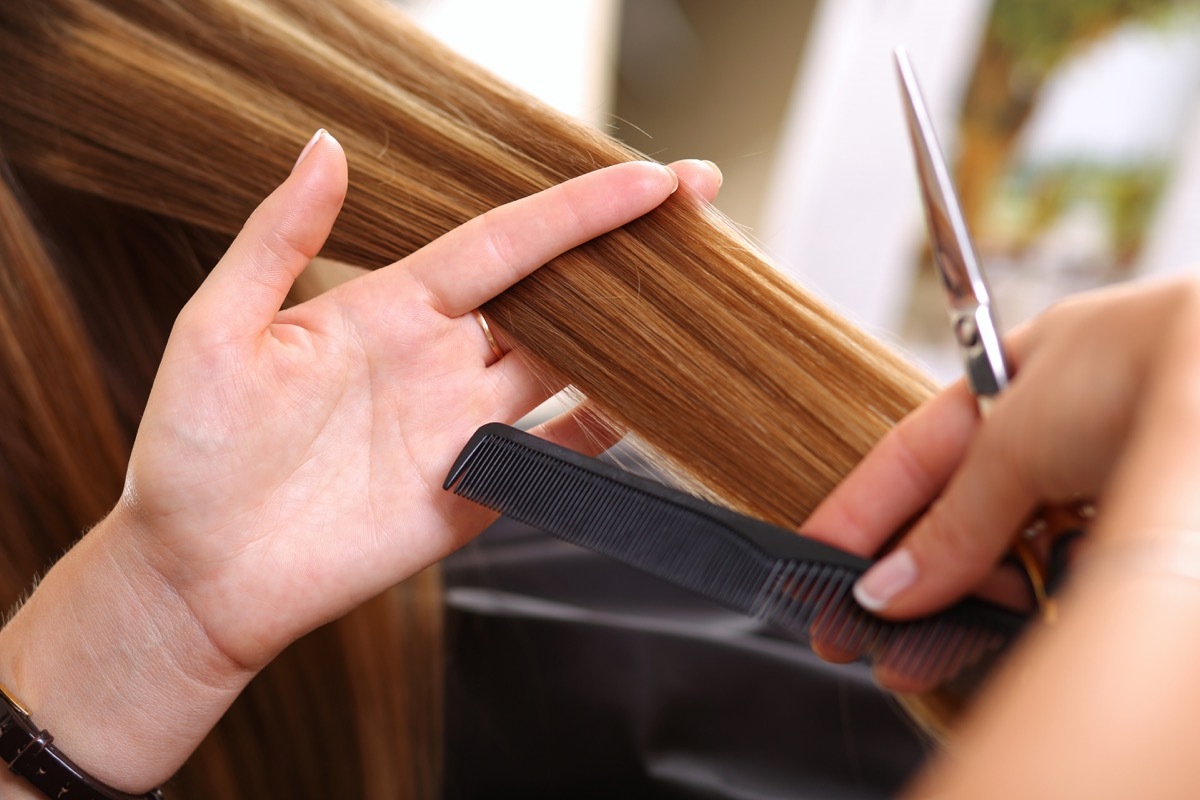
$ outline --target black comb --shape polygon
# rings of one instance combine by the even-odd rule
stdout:
[[[481,426],[460,454],[443,485],[459,495],[557,537],[615,559],[714,600],[738,612],[766,621],[807,642],[815,639],[925,687],[943,684],[1005,648],[1020,632],[1026,621],[1021,615],[971,597],[935,615],[904,622],[886,621],[865,611],[852,597],[852,586],[872,562],[584,456],[500,423]]]

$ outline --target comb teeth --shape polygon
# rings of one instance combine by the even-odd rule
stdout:
[[[848,569],[813,563],[784,562],[772,585],[764,587],[762,606],[757,615],[806,640],[816,640],[826,647],[840,652],[853,653],[892,674],[909,677],[931,685],[944,683],[988,656],[1002,650],[1014,636],[1013,632],[990,624],[969,611],[970,606],[955,607],[938,615],[916,620],[900,622],[883,620],[865,611],[852,596],[852,588],[860,573]]]
[[[535,452],[512,440],[489,437],[476,447],[453,489],[456,494],[594,551],[635,566],[724,603],[744,613],[753,613],[762,586],[768,583],[777,561],[732,537],[696,537],[696,530],[711,524],[689,509],[670,505],[627,486],[597,478],[595,474],[543,453]]]
[[[827,547],[543,441],[506,426],[493,424],[482,427],[463,451],[444,484],[456,494],[573,543],[621,561],[783,629],[805,642],[815,639],[840,652],[853,653],[886,671],[928,685],[942,684],[1006,646],[1019,631],[1024,620],[992,605],[970,599],[934,616],[906,622],[890,622],[866,613],[852,596],[852,586],[871,563]]]

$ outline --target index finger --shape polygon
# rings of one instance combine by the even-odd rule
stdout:
[[[448,317],[458,317],[485,303],[555,257],[587,241],[635,219],[661,204],[678,186],[678,178],[671,170],[654,162],[628,162],[601,169],[492,210],[456,228],[389,269],[403,268],[425,288],[435,309]]]
[[[800,528],[802,534],[862,556],[872,556],[902,526],[930,504],[945,486],[965,456],[980,421],[976,402],[963,380],[959,380],[914,411],[889,432],[818,506]]]

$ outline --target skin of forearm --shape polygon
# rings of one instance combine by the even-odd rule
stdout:
[[[34,723],[54,735],[56,747],[97,779],[122,791],[144,792],[166,781],[186,759],[253,675],[222,656],[179,596],[141,556],[130,515],[117,510],[86,534],[45,576],[36,589],[0,633],[0,680],[30,711]],[[19,777],[0,769],[0,795],[38,797]]]
[[[1200,685],[1195,676],[1200,659],[1200,643],[1180,621],[1200,615],[1200,584],[1160,575],[1119,573],[1118,569],[1095,570],[1098,574],[1073,588],[1052,628],[1037,631],[1015,657],[951,742],[945,754],[908,796],[912,798],[1061,798],[1200,797],[1200,776],[1193,745],[1200,733]]]

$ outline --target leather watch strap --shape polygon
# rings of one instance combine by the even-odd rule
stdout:
[[[140,796],[123,793],[99,783],[53,746],[53,736],[33,724],[29,713],[1,683],[0,686],[0,757],[14,773],[22,777],[48,797],[64,800],[162,800],[162,794],[159,788]]]

